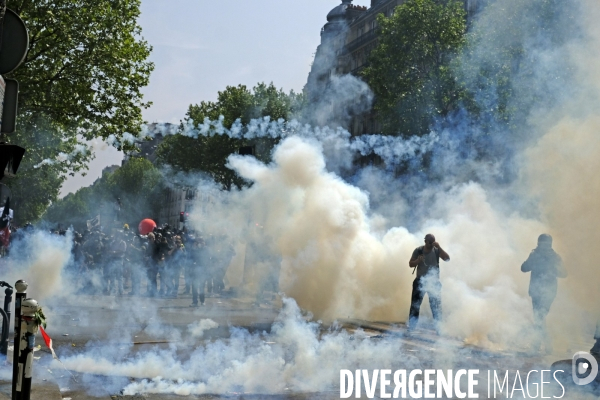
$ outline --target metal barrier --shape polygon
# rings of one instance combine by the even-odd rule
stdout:
[[[22,393],[23,374],[24,370],[23,365],[20,361],[21,359],[21,347],[25,347],[25,345],[21,346],[22,340],[22,312],[21,310],[23,302],[26,296],[26,291],[28,286],[26,282],[21,279],[14,284],[17,291],[15,298],[15,305],[14,342],[13,365],[12,394],[12,400],[23,400]]]
[[[0,313],[2,316],[3,322],[0,340],[0,354],[5,356],[7,355],[9,339],[9,328],[10,324],[11,310],[10,310],[12,301],[13,287],[4,281],[0,281],[0,287],[6,287],[5,293],[4,308],[0,309]]]
[[[13,359],[12,400],[30,400],[33,366],[33,353],[35,345],[35,336],[39,329],[38,325],[39,321],[37,314],[40,308],[36,300],[30,298],[26,299],[26,291],[28,286],[25,281],[19,280],[14,284],[17,291],[15,298],[14,348]],[[0,354],[7,356],[11,309],[13,287],[4,281],[0,281],[0,287],[6,287],[5,294],[4,307],[0,311],[3,323],[0,340]]]

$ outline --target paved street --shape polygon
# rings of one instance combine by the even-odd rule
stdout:
[[[186,329],[191,323],[203,319],[211,319],[220,325],[216,328],[208,329],[196,344],[206,343],[215,339],[227,340],[234,325],[259,334],[263,332],[267,341],[271,325],[278,315],[281,304],[276,297],[259,304],[249,299],[225,297],[208,297],[204,307],[192,308],[190,296],[184,295],[176,299],[151,299],[143,297],[79,296],[43,304],[48,318],[48,332],[53,339],[56,352],[61,358],[97,348],[101,354],[130,350],[131,356],[149,349],[166,348],[185,339]],[[526,354],[503,352],[494,352],[464,344],[456,340],[437,336],[431,331],[424,330],[415,335],[407,335],[403,324],[354,320],[341,321],[342,326],[351,333],[359,329],[374,341],[387,340],[397,344],[400,357],[417,357],[424,368],[435,368],[434,362],[452,354],[457,367],[505,370],[526,370],[542,365],[548,366],[560,356],[533,357]],[[174,394],[150,394],[131,396],[121,396],[119,390],[137,379],[124,376],[103,376],[67,371],[54,365],[50,369],[51,355],[43,346],[36,354],[39,358],[35,366],[35,398],[80,400],[94,398],[107,399],[174,399],[182,397]],[[329,399],[339,398],[339,387],[332,386],[330,391],[315,393],[295,393],[273,396],[233,393],[226,396],[204,395],[197,398],[272,399]],[[0,397],[9,393],[9,386],[5,381]],[[147,329],[162,320],[161,330]],[[179,347],[177,355],[185,357],[185,352]],[[456,358],[463,358],[462,367]],[[94,387],[93,396],[89,388]]]

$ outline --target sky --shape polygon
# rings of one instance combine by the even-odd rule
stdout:
[[[154,49],[149,59],[156,64],[148,85],[143,91],[146,100],[153,102],[152,106],[142,112],[146,122],[168,122],[177,123],[184,117],[189,104],[216,100],[218,92],[228,86],[242,84],[252,87],[259,82],[272,83],[277,87],[286,90],[301,91],[306,82],[313,56],[320,41],[320,30],[326,22],[326,14],[342,0],[220,0],[216,1],[200,0],[142,0],[140,22],[143,36]],[[97,142],[92,144],[96,157],[90,164],[85,177],[79,174],[66,180],[61,190],[61,197],[91,183],[101,175],[102,169],[107,166],[121,163],[122,153]],[[371,0],[354,0],[353,4],[369,6]]]

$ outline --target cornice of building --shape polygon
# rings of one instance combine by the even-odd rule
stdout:
[[[354,19],[350,22],[350,26],[354,25],[355,23],[359,23],[368,18],[372,17],[375,13],[376,16],[380,11],[391,3],[395,2],[397,0],[379,0],[369,8],[366,11],[366,12]]]

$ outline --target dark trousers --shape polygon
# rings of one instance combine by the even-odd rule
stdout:
[[[544,345],[547,352],[552,351],[552,341],[546,327],[546,318],[549,313],[552,304],[555,298],[551,296],[532,296],[532,301],[534,320],[534,326],[539,336],[532,346],[537,350],[537,349]]]
[[[142,279],[144,272],[142,269],[143,267],[139,263],[135,263],[131,265],[131,270],[132,294],[139,294],[140,292],[140,288]]]
[[[115,259],[113,260],[109,260],[104,266],[103,272],[104,278],[104,289],[105,293],[111,293],[111,287],[114,287],[115,291],[119,294],[123,294],[123,259]]]
[[[532,302],[534,318],[534,322],[537,328],[545,329],[545,320],[550,310],[550,308],[553,302],[554,298],[549,298],[540,296],[532,297]]]
[[[147,264],[147,268],[146,270],[148,282],[146,294],[151,295],[156,295],[158,287],[158,277],[157,279],[158,271],[158,266],[152,261]]]
[[[424,276],[415,279],[413,283],[410,311],[409,314],[409,328],[412,329],[416,328],[420,313],[420,308],[425,295],[428,294],[431,309],[434,320],[439,323],[441,320],[442,315],[441,300],[441,283],[437,277],[431,276]]]
[[[181,266],[178,264],[173,264],[169,266],[168,279],[168,292],[173,295],[177,295],[180,281],[181,271]]]
[[[192,270],[190,276],[192,292],[192,300],[193,304],[198,304],[198,298],[203,305],[205,301],[205,293],[206,275],[202,271],[198,271]]]

